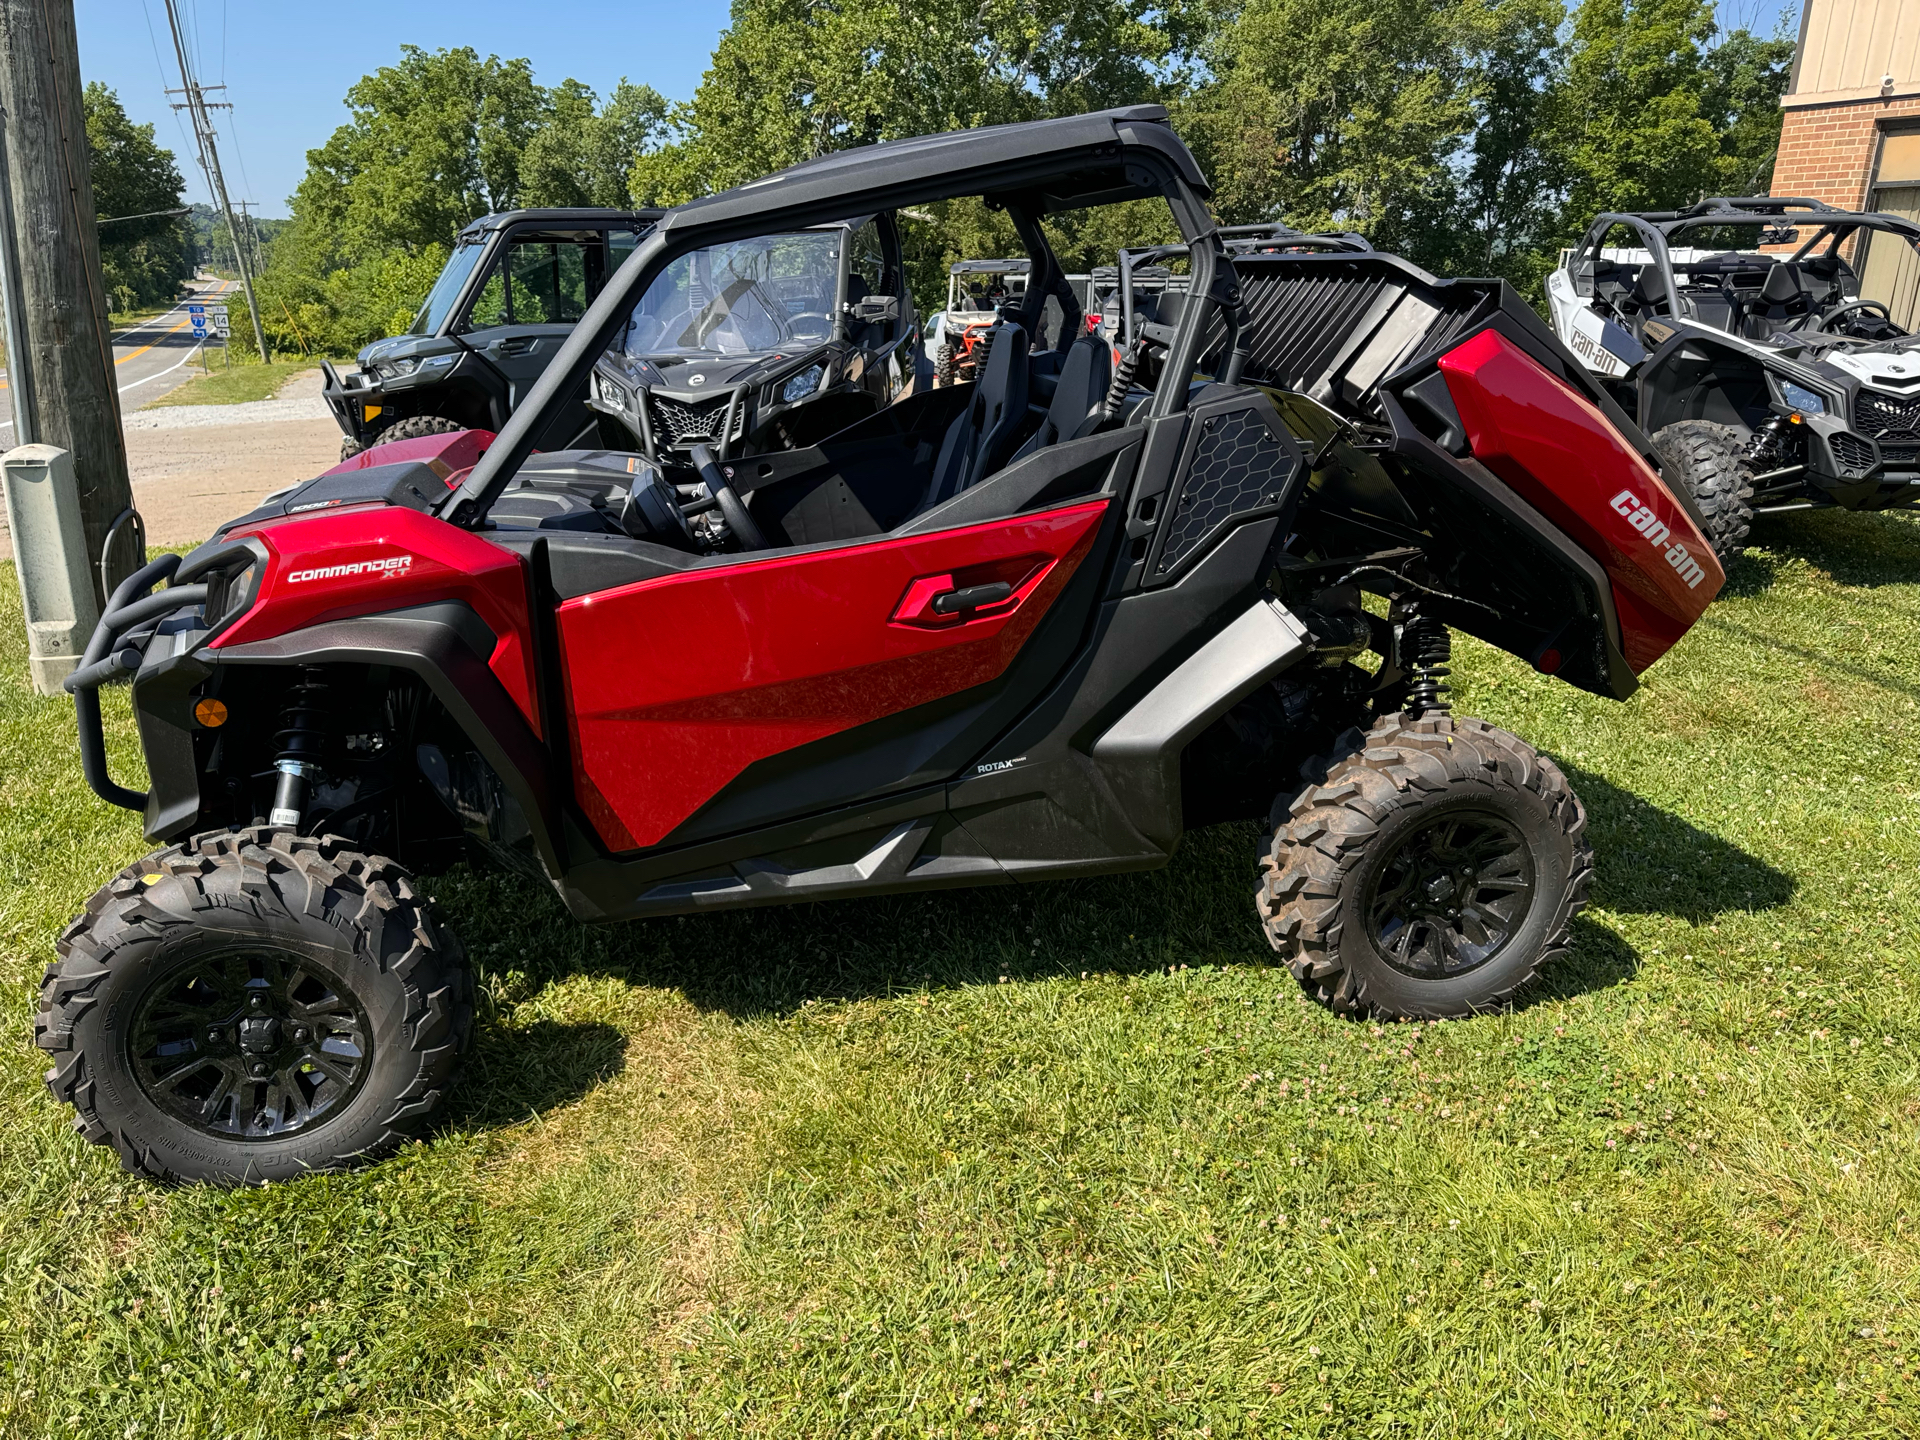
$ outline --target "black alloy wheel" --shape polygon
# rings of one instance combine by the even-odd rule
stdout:
[[[1572,919],[1585,905],[1593,864],[1583,808],[1557,765],[1515,736],[1474,718],[1391,715],[1337,737],[1333,751],[1302,766],[1302,787],[1282,797],[1257,901],[1269,940],[1307,993],[1341,1014],[1415,1018],[1462,1017],[1505,1006],[1538,969],[1567,950]]]
[[[291,952],[252,949],[196,956],[179,969],[157,978],[136,1006],[128,1037],[129,1061],[140,1088],[158,1108],[203,1134],[241,1138],[284,1138],[319,1126],[338,1113],[357,1091],[371,1068],[374,1039],[365,1010],[350,992]]]
[[[1403,838],[1374,879],[1367,902],[1374,943],[1392,968],[1418,979],[1439,979],[1462,975],[1494,960],[1523,926],[1531,910],[1535,888],[1534,868],[1526,841],[1515,826],[1491,811],[1460,810],[1441,814]]]

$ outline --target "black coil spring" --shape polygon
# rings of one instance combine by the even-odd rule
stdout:
[[[1110,422],[1119,418],[1133,384],[1135,375],[1144,356],[1145,347],[1143,342],[1136,339],[1125,348],[1114,370],[1108,391],[1102,406],[1103,421]]]
[[[1403,660],[1409,675],[1407,709],[1414,718],[1450,715],[1450,687],[1444,681],[1450,675],[1451,641],[1448,627],[1436,618],[1420,614],[1416,608],[1402,620],[1401,633]]]
[[[319,761],[324,747],[329,707],[329,688],[324,671],[312,667],[303,671],[301,679],[290,689],[282,714],[282,726],[274,735],[278,761],[293,761],[311,764]]]

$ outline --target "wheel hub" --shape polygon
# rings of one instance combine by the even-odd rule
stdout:
[[[1502,952],[1525,921],[1534,901],[1535,879],[1531,853],[1516,826],[1490,810],[1453,810],[1440,813],[1402,837],[1379,871],[1365,900],[1373,943],[1390,966],[1417,979],[1449,979],[1486,965]]]
[[[138,1004],[129,1034],[129,1058],[143,1093],[165,1113],[199,1131],[228,1138],[274,1139],[309,1130],[336,1116],[364,1079],[372,1056],[371,1027],[359,1002],[346,988],[296,954],[271,950],[246,950],[199,957],[159,978]]]

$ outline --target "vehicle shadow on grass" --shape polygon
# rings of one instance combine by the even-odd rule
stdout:
[[[1667,915],[1698,926],[1728,913],[1779,908],[1791,901],[1796,885],[1794,877],[1732,843],[1710,833],[1587,770],[1560,761],[1561,768],[1588,811],[1588,836],[1595,852],[1595,875],[1589,898],[1596,908],[1622,913]]]
[[[696,1007],[743,1019],[788,1013],[809,1001],[852,1001],[936,989],[1056,979],[1063,976],[1144,974],[1179,965],[1275,966],[1253,905],[1259,826],[1229,823],[1192,832],[1164,870],[1067,881],[846,900],[586,928],[571,919],[553,895],[521,880],[459,871],[444,888],[446,916],[467,934],[495,933],[534,985],[578,972],[616,975],[632,984],[677,990]],[[1671,915],[1698,924],[1727,912],[1778,907],[1792,898],[1794,880],[1758,858],[1589,772],[1567,766],[1569,779],[1586,804],[1597,863],[1592,902],[1607,911]],[[1630,946],[1603,925],[1577,920],[1573,953],[1521,996],[1521,1006],[1612,986],[1631,978],[1639,963]],[[569,1055],[544,1064],[574,1078],[592,1073],[592,1061]],[[489,1112],[519,1118],[533,1101],[518,1095],[488,1102]],[[519,1064],[517,1049],[501,1054],[502,1063]],[[507,1047],[520,1043],[513,1032],[496,1037]]]
[[[1920,521],[1910,512],[1851,512],[1827,509],[1756,516],[1747,543],[1752,548],[1732,565],[1721,598],[1753,596],[1771,587],[1782,568],[1799,559],[1847,587],[1864,588],[1913,583],[1920,574]]]
[[[569,1023],[541,1020],[527,1026],[500,1026],[482,1017],[476,1027],[474,1049],[465,1060],[459,1084],[452,1094],[446,1121],[457,1126],[491,1127],[509,1125],[580,1098],[624,1069],[627,1039],[615,1026],[601,1022]]]

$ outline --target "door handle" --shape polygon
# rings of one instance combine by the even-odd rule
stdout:
[[[1011,598],[1015,589],[1009,582],[994,582],[945,591],[934,595],[930,606],[934,613],[945,615],[996,604]]]

